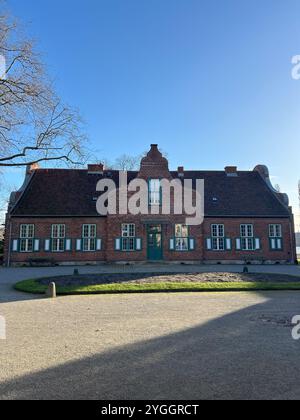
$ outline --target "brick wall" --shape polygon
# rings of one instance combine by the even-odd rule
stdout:
[[[35,238],[40,240],[40,252],[27,253],[11,252],[11,264],[27,263],[29,258],[53,258],[57,264],[66,263],[82,264],[108,262],[142,262],[147,261],[147,223],[156,223],[157,219],[151,216],[144,217],[140,216],[110,216],[106,218],[44,218],[40,219],[34,218],[12,219],[11,240],[19,239],[20,224],[35,224]],[[289,219],[231,219],[207,218],[201,226],[190,226],[190,237],[195,238],[195,250],[178,252],[170,250],[170,239],[174,237],[175,223],[184,223],[184,218],[176,216],[171,216],[164,219],[162,225],[163,251],[163,260],[171,262],[243,262],[247,261],[264,262],[293,262],[295,258],[291,233],[291,224]],[[51,224],[61,223],[66,225],[66,238],[72,240],[72,250],[60,253],[44,252],[44,240],[51,238]],[[136,223],[136,236],[142,239],[142,250],[131,252],[115,251],[115,239],[121,237],[121,223]],[[97,252],[88,252],[76,251],[76,240],[82,237],[82,224],[97,224],[97,237],[102,239],[102,250]],[[254,224],[254,237],[261,239],[261,249],[256,251],[242,251],[236,250],[235,239],[240,237],[240,227],[241,223]],[[211,227],[213,223],[225,225],[225,236],[232,239],[232,250],[222,251],[207,250],[206,239],[211,237]],[[271,251],[268,234],[269,224],[281,224],[283,236],[283,251]],[[8,253],[8,241],[6,237],[5,248],[5,260],[7,263]],[[159,222],[163,221],[160,216]]]
[[[264,261],[282,261],[295,262],[295,256],[291,231],[291,221],[288,219],[275,219],[247,218],[243,219],[215,218],[210,218],[205,220],[203,227],[204,229],[204,240],[211,236],[211,224],[225,224],[225,237],[232,239],[232,250],[219,252],[217,251],[207,250],[206,244],[204,242],[204,260],[221,261],[235,261],[254,260],[263,262]],[[236,250],[236,246],[235,239],[240,237],[240,224],[253,224],[254,228],[254,237],[260,239],[261,243],[261,249],[254,251],[244,251]],[[281,251],[270,249],[269,236],[269,224],[282,224],[283,248]]]
[[[294,262],[296,257],[293,218],[292,213],[290,219],[247,218],[243,219],[233,218],[207,218],[202,225],[190,227],[190,237],[195,240],[195,250],[181,252],[170,250],[170,239],[175,237],[175,223],[185,224],[185,218],[174,215],[168,216],[151,215],[147,216],[109,216],[105,218],[96,217],[86,218],[12,218],[11,240],[19,239],[20,224],[35,224],[35,238],[40,239],[40,252],[27,254],[16,252],[11,253],[11,264],[26,263],[31,258],[52,258],[58,263],[81,263],[122,262],[142,262],[148,260],[147,244],[148,240],[147,227],[149,223],[158,224],[162,223],[163,257],[164,261],[177,262],[183,261],[190,262],[243,262],[251,260],[258,262]],[[171,179],[167,161],[159,151],[157,145],[152,145],[150,151],[142,161],[138,177],[147,180],[151,178],[162,178]],[[44,240],[51,238],[51,224],[61,223],[66,225],[66,238],[72,240],[72,251],[59,253],[44,252]],[[142,239],[142,250],[131,252],[115,251],[115,239],[121,237],[121,223],[136,223],[136,236]],[[76,240],[82,237],[82,224],[97,224],[97,237],[102,239],[102,250],[98,252],[88,252],[76,251]],[[225,225],[225,237],[232,239],[232,249],[220,252],[208,250],[206,246],[206,239],[211,237],[211,227],[213,223]],[[237,251],[235,240],[240,237],[240,227],[242,223],[254,225],[254,237],[261,239],[261,249],[256,251]],[[283,236],[283,251],[271,251],[269,241],[269,224],[281,224]],[[5,261],[7,264],[9,252],[8,241],[10,227],[7,223],[5,238]],[[90,170],[103,171],[102,167],[90,167]],[[172,190],[171,197],[171,203],[174,194]],[[184,172],[182,167],[179,172]]]
[[[25,263],[32,258],[50,258],[59,264],[60,263],[87,263],[92,262],[96,263],[106,261],[104,243],[106,236],[106,222],[104,218],[23,218],[13,218],[11,221],[11,244],[14,239],[19,239],[20,235],[20,224],[35,224],[35,239],[40,239],[40,251],[38,252],[27,253],[11,252],[11,263]],[[44,248],[45,240],[51,238],[51,230],[52,224],[66,224],[66,239],[72,239],[72,247],[71,251],[61,252],[45,252]],[[101,251],[91,252],[76,251],[76,240],[82,238],[82,224],[96,224],[97,228],[97,238],[104,239]],[[7,263],[8,257],[8,236],[6,242],[5,262]]]

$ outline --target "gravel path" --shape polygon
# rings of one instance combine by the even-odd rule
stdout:
[[[170,400],[232,399],[300,399],[300,365],[299,361],[300,341],[293,341],[291,334],[291,318],[300,312],[300,292],[274,292],[230,293],[129,295],[64,297],[56,299],[38,299],[0,304],[0,314],[7,319],[7,341],[0,341],[0,399],[32,399],[36,400],[55,399],[122,400],[131,399]]]

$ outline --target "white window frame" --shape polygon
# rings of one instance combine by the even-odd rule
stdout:
[[[282,238],[282,225],[280,224],[270,224],[269,227],[269,237],[272,238]]]
[[[19,249],[21,253],[32,253],[34,250],[34,246],[35,246],[34,242],[35,226],[34,224],[21,224],[20,227],[20,242]]]
[[[189,228],[186,224],[175,224],[175,251],[180,251],[180,252],[189,250]],[[179,226],[179,232],[178,229],[177,229]]]
[[[283,247],[282,225],[283,224],[270,224],[269,227],[269,234],[270,246],[272,251],[282,251]]]
[[[52,224],[51,231],[52,248],[52,252],[64,252],[65,250],[66,227],[66,225],[64,224]]]
[[[149,202],[150,206],[160,206],[161,204],[161,181],[158,177],[157,179],[149,179],[149,184],[148,182],[149,188]]]
[[[124,223],[126,224],[122,224],[122,238],[136,237],[136,225],[133,223]]]
[[[127,224],[122,224],[121,235],[122,235],[121,242],[121,250],[127,252],[134,252],[136,249],[136,225],[133,223],[125,223]]]
[[[97,247],[97,225],[95,224],[84,224],[82,227],[82,248],[83,252],[95,252]]]
[[[254,234],[254,228],[253,224],[242,224],[240,225],[241,245],[241,250],[246,251],[255,251]]]
[[[211,244],[212,250],[217,251],[225,251],[225,225],[223,224],[212,224],[211,227]]]

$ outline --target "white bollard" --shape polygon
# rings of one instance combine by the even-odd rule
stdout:
[[[46,296],[49,298],[56,298],[56,285],[53,281],[52,283],[50,283],[46,292]]]

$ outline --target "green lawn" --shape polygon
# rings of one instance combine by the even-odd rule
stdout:
[[[283,283],[257,282],[253,282],[249,283],[245,282],[211,283],[188,283],[184,282],[180,283],[164,282],[166,283],[160,283],[128,284],[123,283],[119,284],[109,284],[85,286],[75,286],[57,287],[57,295],[99,294],[126,293],[145,293],[168,292],[205,292],[228,291],[249,291],[288,290],[300,290],[300,282]],[[47,286],[42,285],[36,280],[27,280],[18,283],[14,286],[16,290],[35,294],[43,294],[46,292]]]

